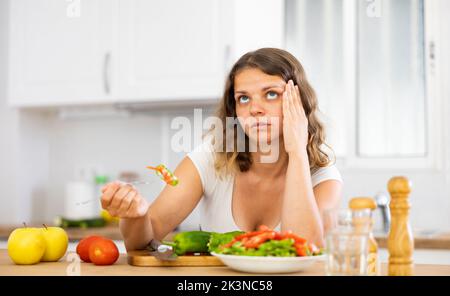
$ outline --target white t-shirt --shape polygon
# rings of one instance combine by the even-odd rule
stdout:
[[[232,213],[232,197],[234,182],[234,177],[232,174],[219,178],[215,172],[214,163],[214,154],[210,143],[205,142],[186,155],[192,160],[197,169],[201,179],[204,194],[199,205],[200,209],[201,229],[207,231],[224,232],[240,230],[234,220]],[[334,165],[318,169],[311,177],[313,187],[326,180],[336,180],[343,182],[340,174],[338,170]],[[280,231],[280,223],[275,229]]]

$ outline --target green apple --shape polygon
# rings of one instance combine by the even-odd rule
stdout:
[[[24,265],[36,264],[40,261],[44,254],[46,249],[46,244],[44,235],[41,229],[25,227],[16,229],[9,235],[7,246],[8,250],[8,254],[14,263]]]
[[[48,261],[52,262],[57,261],[63,257],[66,252],[68,245],[68,238],[67,234],[63,228],[57,227],[49,227],[45,226],[41,230],[45,239],[46,247],[45,252],[41,260],[42,261]]]

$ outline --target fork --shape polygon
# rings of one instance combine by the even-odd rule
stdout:
[[[135,181],[131,182],[123,182],[134,187],[135,189],[134,185],[145,185],[154,183],[154,181]],[[77,206],[82,205],[84,205],[97,200],[98,199],[90,199],[88,200],[87,200],[79,202],[76,203]]]

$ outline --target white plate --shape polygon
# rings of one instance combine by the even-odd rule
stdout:
[[[298,257],[275,257],[253,256],[227,255],[212,252],[211,254],[219,258],[224,264],[233,269],[240,271],[252,273],[289,273],[303,271],[307,269],[316,262],[321,261],[325,259],[325,255]]]

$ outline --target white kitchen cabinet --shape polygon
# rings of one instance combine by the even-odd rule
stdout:
[[[228,1],[222,0],[197,0],[189,1],[179,0],[157,1],[135,0],[119,0],[117,66],[119,70],[117,83],[119,100],[124,101],[211,99],[219,98],[222,94],[226,73],[237,58],[246,51],[264,46],[282,46],[283,36],[283,0],[261,0]]]
[[[9,103],[14,106],[37,106],[79,104],[98,102],[105,102],[111,100],[111,94],[107,84],[108,56],[112,43],[112,7],[108,4],[108,0],[73,1],[55,0],[14,0],[9,2],[10,7],[9,64]]]
[[[121,101],[129,101],[201,99],[218,98],[221,93],[227,61],[230,57],[231,33],[225,24],[230,17],[230,10],[225,1],[215,0],[201,0],[187,1],[179,0],[157,1],[135,0],[119,0],[118,35],[117,66],[119,70],[117,77],[117,93]]]
[[[15,0],[10,2],[10,68],[9,101],[11,105],[22,107],[78,105],[148,102],[156,103],[205,100],[214,101],[221,97],[226,74],[235,60],[244,52],[264,46],[283,47],[283,30],[284,0],[195,0],[191,1],[179,0],[154,1],[142,0]]]

